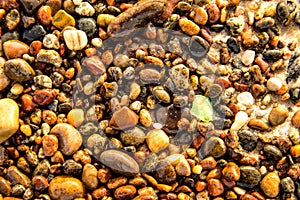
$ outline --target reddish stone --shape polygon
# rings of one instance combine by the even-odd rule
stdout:
[[[41,106],[45,106],[51,104],[54,100],[55,99],[57,94],[54,90],[42,89],[43,90],[38,90],[34,92],[33,100],[39,105]]]
[[[42,44],[43,45],[41,41],[33,41],[30,45],[30,46],[29,50],[31,55],[36,56],[42,48]]]
[[[47,26],[51,24],[52,16],[51,17],[52,11],[50,7],[50,6],[45,5],[47,6],[42,6],[38,9],[37,13],[37,17],[42,24]]]
[[[206,189],[207,183],[202,181],[197,181],[195,185],[195,188],[197,192],[201,192],[202,191],[205,189]]]
[[[215,157],[210,156],[206,158],[201,161],[200,164],[204,170],[209,169],[213,169],[215,168],[217,164],[215,159],[213,158]]]
[[[127,107],[124,107],[114,113],[109,123],[109,126],[115,129],[119,130],[123,130],[125,129],[134,127],[138,122],[138,118],[140,118],[134,112]]]
[[[208,191],[211,196],[217,196],[221,195],[224,191],[224,187],[220,180],[216,179],[212,179],[208,180]]]
[[[22,95],[21,99],[22,103],[22,107],[24,111],[29,112],[33,111],[37,106],[33,101],[33,97],[32,96],[28,94],[23,94],[25,95]]]
[[[44,176],[34,176],[32,179],[32,184],[35,190],[43,190],[47,188],[49,186],[48,181]]]
[[[227,88],[231,87],[231,83],[228,78],[222,77],[217,77],[219,78],[215,79],[214,83],[219,84],[223,88],[227,89]]]

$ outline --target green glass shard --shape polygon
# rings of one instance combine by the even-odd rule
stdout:
[[[191,110],[190,111],[191,115],[195,116],[198,120],[202,121],[209,122],[213,120],[214,113],[212,105],[208,97],[201,95],[195,95]]]

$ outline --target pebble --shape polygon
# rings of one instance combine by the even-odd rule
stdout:
[[[208,15],[205,9],[201,7],[197,7],[194,12],[195,12],[194,17],[193,15],[194,22],[195,22],[200,25],[205,25],[207,23],[208,19]]]
[[[97,176],[98,172],[95,166],[91,164],[86,164],[85,166],[84,164],[82,175],[82,181],[86,187],[87,188],[91,190],[93,190],[97,188],[98,184],[98,180]]]
[[[8,30],[12,31],[12,30],[16,29],[19,24],[21,20],[19,11],[17,9],[13,9],[9,11],[5,17],[5,22],[6,22],[5,24],[8,29]]]
[[[136,147],[144,143],[145,139],[145,134],[143,130],[137,127],[132,128],[134,129],[127,130],[121,133],[120,137],[122,142],[126,145],[131,146],[136,146]]]
[[[49,125],[53,125],[55,124],[57,120],[57,116],[56,115],[53,111],[49,110],[44,110],[42,113],[42,115],[43,121]]]
[[[0,119],[1,123],[0,126],[0,143],[4,142],[5,141],[13,135],[18,130],[19,126],[19,108],[17,104],[14,100],[6,98],[2,99],[0,99],[0,113],[5,113],[5,115],[0,115]]]
[[[109,196],[110,194],[109,190],[104,186],[100,186],[100,187],[93,191],[92,194],[93,199],[101,199],[105,197],[105,196]]]
[[[50,77],[45,75],[39,75],[34,77],[34,82],[36,86],[48,88],[50,88],[48,89],[52,88],[52,81]]]
[[[211,196],[218,196],[224,193],[224,187],[221,181],[217,179],[209,179],[208,181],[207,188],[208,186],[208,191]]]
[[[240,178],[240,170],[238,165],[237,165],[233,162],[228,162],[224,168],[223,167],[222,173],[224,178],[229,181],[238,181]]]
[[[206,11],[208,15],[208,21],[210,24],[214,24],[215,23],[219,20],[220,16],[220,11],[216,4],[214,4],[210,3],[212,4],[207,4],[205,7]]]
[[[294,182],[291,177],[287,177],[282,179],[281,178],[280,185],[284,192],[291,193],[293,193],[295,190],[295,186]]]
[[[107,27],[116,17],[114,15],[108,14],[99,14],[97,17],[97,24],[102,27]]]
[[[287,118],[288,118],[289,114],[288,110],[282,107],[275,107],[277,108],[273,108],[270,113],[269,118],[268,118],[270,123],[272,126],[276,126],[281,124],[284,123]]]
[[[198,35],[200,31],[200,27],[192,21],[186,18],[181,18],[178,23],[179,23],[179,25],[182,31],[187,34],[191,36],[196,35]]]
[[[276,61],[280,59],[281,57],[282,59],[283,53],[281,50],[275,49],[273,50],[267,50],[263,52],[263,56],[266,60],[271,61],[269,60],[273,61]]]
[[[11,192],[12,192],[12,189],[10,185],[10,182],[4,178],[0,176],[0,193],[6,196],[10,196]]]
[[[83,123],[84,119],[84,111],[81,109],[73,109],[68,113],[67,118],[68,123],[75,127],[78,127]]]
[[[50,182],[48,191],[51,198],[55,200],[72,200],[76,198],[82,198],[84,195],[84,188],[81,182],[77,179],[72,177],[66,176],[58,176],[53,179]]]
[[[163,130],[159,129],[155,129],[151,130],[147,133],[146,140],[148,146],[150,150],[150,151],[155,153],[160,151],[168,147],[170,143],[169,138]]]
[[[265,130],[265,131],[269,129],[269,125],[261,119],[253,118],[255,119],[250,119],[248,123],[248,126],[254,129],[261,130]]]
[[[290,149],[290,153],[294,158],[298,158],[300,155],[300,144],[296,144],[296,145],[291,147]]]
[[[228,27],[231,35],[234,36],[240,35],[243,30],[245,26],[244,18],[242,17],[232,17],[226,20],[226,24]]]
[[[167,161],[160,161],[156,167],[156,171],[154,172],[155,177],[157,180],[158,181],[166,184],[170,184],[173,183],[176,179],[177,175],[174,167]]]
[[[280,2],[277,4],[276,11],[277,14],[280,19],[287,19],[289,17],[290,13],[288,6],[286,3],[287,2],[282,2],[284,1]]]
[[[114,193],[115,198],[118,200],[129,200],[133,199],[133,196],[134,198],[136,192],[136,188],[134,186],[130,185],[125,185],[127,186],[122,186],[116,189]]]
[[[39,6],[45,2],[44,0],[20,0],[20,1],[23,6],[26,13],[31,15]]]
[[[9,40],[3,43],[3,47],[4,53],[7,59],[20,58],[21,58],[23,54],[27,54],[29,51],[29,46],[26,44],[18,40]]]
[[[71,155],[75,153],[80,147],[82,143],[82,139],[81,135],[74,127],[69,124],[65,123],[60,123],[62,124],[56,124],[51,130],[50,134],[56,135],[58,137],[60,144],[59,146],[61,151],[64,155]]]
[[[205,156],[209,155],[214,157],[217,158],[222,157],[226,152],[226,146],[224,142],[221,138],[214,136],[212,136],[204,143],[202,148],[201,150],[203,151],[204,155]]]
[[[37,61],[39,62],[51,64],[56,67],[60,67],[62,63],[62,59],[58,52],[54,50],[48,50],[42,49],[38,52],[37,57]]]
[[[254,132],[246,130],[240,130],[239,132],[238,130],[239,142],[243,148],[244,150],[249,151],[253,151],[256,147],[257,145],[258,137]]]
[[[154,69],[148,68],[144,69],[142,69],[139,73],[140,78],[142,83],[145,84],[152,84],[159,83],[160,79],[161,79],[161,75],[160,72]]]
[[[76,51],[76,50],[80,50],[84,48],[87,45],[88,41],[87,36],[85,32],[81,30],[66,30],[63,32],[63,36],[65,41],[68,48],[68,49]]]
[[[43,176],[41,176],[37,175],[39,176],[34,176],[32,179],[32,186],[33,186],[35,190],[41,191],[47,188],[48,188],[49,184],[47,179]]]
[[[32,79],[35,75],[35,72],[29,64],[24,60],[19,58],[14,58],[16,59],[11,59],[5,62],[4,67],[4,72],[6,76],[7,76],[11,79],[17,81],[28,81]]]
[[[22,94],[22,93],[24,90],[24,88],[21,84],[17,83],[15,84],[11,87],[10,92],[14,95],[18,95]]]
[[[56,97],[57,94],[55,90],[49,89],[43,89],[41,90],[37,90],[34,92],[33,101],[37,104],[41,106],[43,106],[48,105],[52,103]]]
[[[169,72],[170,78],[173,82],[177,90],[181,91],[185,90],[189,88],[189,70],[185,65],[181,64],[174,66],[169,70]]]
[[[274,77],[270,78],[267,82],[267,88],[271,91],[277,91],[281,88],[283,84],[281,80],[281,79]]]
[[[87,68],[92,74],[97,75],[101,75],[105,73],[106,72],[106,68],[102,61],[101,60],[98,56],[90,56],[92,57],[85,58],[83,62],[83,65],[87,67]]]
[[[42,24],[46,26],[50,25],[51,24],[52,16],[52,11],[50,6],[46,5],[43,5],[45,6],[41,6],[38,10],[37,13],[37,17],[38,19],[41,23]]]
[[[53,156],[58,149],[58,138],[54,135],[44,135],[42,139],[42,146],[44,153],[45,156]]]
[[[238,103],[240,103],[245,106],[248,107],[250,107],[254,105],[254,99],[251,93],[249,92],[243,92],[237,95],[237,99]]]
[[[87,2],[82,2],[75,8],[75,12],[82,16],[93,16],[95,12],[95,10],[92,5]]]
[[[260,29],[261,30],[269,29],[270,28],[274,26],[275,22],[276,21],[272,18],[270,17],[266,17],[261,19],[255,23],[256,28]]]
[[[126,153],[122,151],[116,150],[105,150],[100,156],[100,161],[105,165],[110,168],[117,173],[118,173],[129,176],[133,176],[139,173],[139,166],[135,160],[130,156]]]
[[[295,112],[293,116],[291,121],[292,121],[293,126],[298,127],[296,128],[300,127],[300,110],[299,110]]]
[[[230,129],[234,131],[236,131],[242,128],[249,120],[248,114],[247,113],[243,111],[240,111],[236,114],[234,122],[231,127]]]
[[[276,197],[279,193],[280,189],[280,179],[276,172],[270,172],[263,178],[260,184],[260,188],[262,189],[266,196],[272,198]]]
[[[240,178],[238,182],[238,185],[248,188],[252,188],[259,184],[261,180],[261,175],[258,169],[254,167],[250,166],[240,166]]]
[[[77,162],[72,159],[69,159],[65,161],[62,166],[63,173],[69,175],[75,176],[79,176],[82,172],[82,166],[81,164]]]
[[[96,21],[94,19],[90,18],[80,18],[78,21],[78,28],[86,33],[89,37],[93,36],[96,31]]]
[[[73,26],[74,28],[75,24],[75,19],[69,14],[65,11],[64,10],[60,10],[53,16],[52,20],[52,24],[59,29],[63,29],[68,26]]]
[[[255,56],[255,51],[251,50],[248,50],[244,51],[242,55],[241,60],[244,65],[248,66],[253,63]]]
[[[178,163],[175,168],[175,169],[177,173],[177,175],[182,176],[190,176],[191,174],[191,168],[187,160],[185,159],[180,159]]]
[[[3,68],[4,66],[0,64],[0,91],[4,90],[9,84],[10,82],[10,80],[6,75]]]
[[[18,184],[20,184],[27,188],[28,186],[29,188],[31,184],[31,180],[24,174],[20,171],[18,169],[16,166],[10,166],[7,170],[7,176],[10,181],[13,185]]]
[[[131,110],[127,107],[122,107],[121,109],[115,112],[111,118],[110,123],[109,121],[109,126],[115,129],[119,130],[123,130],[134,127],[138,122],[138,115],[136,114]],[[124,120],[125,119],[127,120]]]
[[[34,41],[35,40],[41,40],[42,38],[46,33],[45,28],[44,30],[43,26],[39,25],[34,25],[31,29],[27,29],[24,31],[23,36],[24,40],[26,40],[30,42]]]
[[[232,37],[228,38],[228,39],[226,43],[230,51],[236,53],[240,53],[240,47],[236,39]]]
[[[47,34],[43,39],[43,43],[44,47],[48,48],[49,49],[59,49],[60,46],[57,36],[56,36],[53,34]]]

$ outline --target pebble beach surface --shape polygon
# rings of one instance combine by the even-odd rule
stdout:
[[[281,1],[275,0],[131,0],[0,0],[0,200],[94,200],[235,200],[300,199],[300,72],[300,4],[294,0]]]

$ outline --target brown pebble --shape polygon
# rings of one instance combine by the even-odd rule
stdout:
[[[0,175],[0,193],[6,196],[9,196],[12,191],[12,189],[10,185],[10,182],[2,177]]]
[[[196,23],[200,25],[205,25],[207,23],[208,19],[208,15],[205,9],[201,7],[197,7],[195,10],[195,13],[193,18]]]
[[[133,127],[138,123],[138,115],[136,114],[131,110],[127,107],[124,107],[119,110],[115,112],[111,118],[110,123],[109,121],[109,126],[113,128],[118,130],[122,130]]]
[[[49,110],[44,110],[42,113],[42,117],[45,123],[50,124],[48,125],[53,125],[55,124],[57,120],[57,116],[56,115],[53,111]]]
[[[295,127],[299,128],[300,126],[300,110],[296,111],[292,118],[292,123]]]
[[[200,27],[196,24],[190,20],[186,18],[181,18],[179,21],[179,25],[182,31],[187,34],[193,36],[193,35],[197,35],[200,31]]]
[[[49,186],[48,181],[44,176],[43,176],[37,175],[39,176],[34,176],[32,179],[32,184],[35,190],[37,190],[41,191],[45,189]]]
[[[92,194],[93,199],[99,200],[106,196],[109,196],[110,194],[109,190],[103,186],[100,186],[100,187],[93,191]]]
[[[207,183],[202,181],[197,181],[195,185],[195,188],[197,192],[201,192],[202,191],[205,189],[206,189],[207,185]]]
[[[9,40],[5,42],[4,41],[3,48],[4,52],[7,59],[17,58],[21,58],[23,54],[27,54],[29,50],[29,46],[26,44],[18,40]]]
[[[221,181],[217,179],[209,179],[208,182],[208,191],[211,196],[217,196],[221,195],[224,191],[224,187]]]
[[[234,162],[230,162],[228,163],[227,163],[225,167],[222,171],[223,177],[229,181],[235,181],[239,180],[240,176],[240,170],[238,164],[237,166]]]
[[[282,107],[275,107],[277,108],[273,108],[270,113],[269,117],[269,121],[272,126],[276,126],[281,124],[285,122],[285,121],[289,115],[289,114],[288,110]]]
[[[213,169],[215,168],[217,164],[215,159],[213,158],[215,157],[210,156],[206,158],[201,161],[200,160],[200,164],[204,170],[209,169]]]
[[[25,187],[29,187],[31,183],[31,180],[24,174],[20,171],[18,169],[16,166],[10,166],[7,170],[7,176],[10,181],[11,181],[11,183],[15,185],[16,184],[20,184],[24,186]]]
[[[29,50],[31,55],[36,56],[42,48],[43,44],[41,41],[33,41],[30,45],[30,46]]]
[[[57,94],[55,90],[49,89],[44,89],[40,90],[36,90],[34,93],[33,99],[35,103],[36,103],[41,106],[45,106],[51,104],[54,100],[55,99]]]
[[[127,178],[123,176],[119,176],[121,177],[118,177],[110,179],[108,183],[107,182],[107,187],[110,189],[114,189],[121,186],[126,184],[127,182]]]
[[[98,175],[97,173],[98,179],[99,179],[101,183],[106,183],[112,176],[112,174],[110,170],[106,168],[102,168],[98,170]]]
[[[22,103],[22,107],[24,111],[30,112],[34,110],[35,109],[37,105],[33,102],[33,98],[32,96],[28,94],[23,94],[25,95],[22,95],[21,99]]]
[[[42,139],[42,144],[45,156],[53,156],[57,150],[58,148],[58,138],[54,135],[44,135]]]
[[[122,186],[116,189],[114,193],[115,198],[118,200],[132,200],[136,192],[136,188],[134,186],[130,185],[125,185],[127,186]]]
[[[263,130],[268,130],[269,128],[268,124],[267,123],[260,119],[250,119],[248,123],[248,126],[254,129]]]
[[[206,7],[205,6],[208,16],[208,22],[212,24],[216,23],[219,20],[220,16],[220,11],[216,4],[207,4]]]
[[[276,197],[279,193],[280,189],[280,179],[277,173],[275,172],[270,172],[263,178],[260,184],[260,187],[267,196],[272,198]]]
[[[37,13],[37,17],[38,19],[41,23],[42,24],[46,26],[50,25],[51,24],[52,16],[51,17],[52,12],[51,7],[47,5],[43,6],[42,6],[38,9]]]
[[[92,190],[96,189],[98,185],[97,170],[95,166],[90,164],[86,164],[85,166],[84,164],[82,175],[82,181],[86,187],[87,188],[91,190]]]

